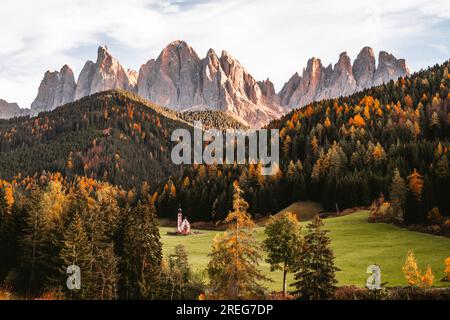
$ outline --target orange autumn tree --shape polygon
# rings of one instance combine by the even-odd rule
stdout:
[[[407,282],[411,286],[418,286],[422,288],[429,288],[434,285],[435,276],[430,265],[428,265],[426,271],[422,274],[415,257],[413,251],[410,250],[407,255],[405,262],[402,268],[403,273]]]
[[[421,273],[418,266],[417,261],[415,257],[413,252],[410,250],[407,255],[405,262],[402,268],[402,271],[409,286],[415,286],[419,284],[421,279]]]
[[[364,127],[365,125],[365,121],[363,117],[362,117],[358,114],[353,117],[353,125],[354,125],[358,127]]]
[[[417,201],[421,201],[422,196],[422,192],[424,183],[424,179],[422,175],[415,169],[414,170],[409,177],[408,175],[408,188],[413,194]]]
[[[317,137],[314,135],[311,139],[311,147],[313,152],[315,153],[318,149],[319,148],[318,141]]]
[[[260,298],[264,296],[265,290],[259,282],[270,280],[264,276],[259,268],[259,262],[262,258],[261,253],[261,248],[255,237],[254,231],[255,225],[247,211],[249,206],[243,197],[243,193],[236,180],[233,185],[234,190],[232,205],[233,209],[228,215],[225,221],[229,226],[226,232],[216,235],[213,241],[212,251],[210,255],[211,259],[207,269],[210,281],[207,292],[207,298],[216,299],[228,299],[235,300]]]
[[[426,270],[424,274],[421,277],[421,282],[420,286],[423,288],[429,288],[433,286],[435,277],[430,265],[428,265]]]

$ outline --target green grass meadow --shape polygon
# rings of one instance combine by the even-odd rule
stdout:
[[[406,285],[401,269],[409,249],[413,250],[421,268],[425,269],[430,264],[436,276],[435,286],[449,286],[449,282],[442,282],[444,266],[444,259],[450,255],[450,238],[443,237],[410,231],[387,224],[375,224],[367,222],[368,211],[361,211],[347,216],[325,219],[325,229],[329,230],[333,249],[335,254],[337,267],[341,269],[336,275],[340,285],[355,285],[363,287],[368,276],[365,271],[368,265],[376,263],[380,265],[382,273],[382,282],[387,282],[389,286]],[[194,271],[201,273],[206,277],[205,269],[209,260],[208,254],[211,250],[212,240],[218,231],[210,231],[198,230],[199,234],[195,234],[188,236],[175,236],[167,235],[168,230],[173,232],[173,228],[160,227],[164,254],[166,256],[172,253],[176,245],[181,244],[185,246],[189,254],[190,263]],[[270,272],[270,266],[263,260],[260,267],[266,275],[275,282],[265,284],[269,289],[280,291],[282,284],[282,275],[281,271]],[[258,241],[262,241],[265,236],[263,227],[257,227],[256,234]],[[292,275],[287,279],[292,283]],[[302,226],[305,230],[306,223]]]

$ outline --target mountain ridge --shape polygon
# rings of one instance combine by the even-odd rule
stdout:
[[[38,93],[31,106],[30,114],[34,115],[42,111],[49,111],[58,106],[98,92],[114,89],[123,89],[134,93],[157,104],[179,111],[212,110],[224,111],[246,125],[257,128],[265,125],[271,120],[278,118],[292,109],[300,107],[314,101],[348,95],[372,86],[395,80],[399,77],[410,75],[404,59],[396,59],[393,55],[383,51],[379,51],[379,62],[376,68],[374,52],[370,47],[363,47],[353,64],[345,51],[340,54],[338,62],[334,65],[323,66],[319,58],[311,58],[301,73],[296,72],[277,93],[269,78],[263,81],[258,81],[244,68],[240,62],[224,50],[218,56],[213,49],[209,49],[205,57],[201,58],[185,41],[178,40],[172,42],[164,48],[156,59],[151,59],[141,66],[139,72],[124,68],[117,59],[113,57],[105,45],[98,48],[96,62],[87,60],[76,82],[72,70],[66,65],[58,72],[47,71],[39,87]]]

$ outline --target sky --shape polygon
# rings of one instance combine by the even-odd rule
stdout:
[[[450,5],[448,0],[398,0],[394,1],[364,0],[176,0],[2,0],[0,14],[0,98],[28,108],[36,96],[40,82],[46,70],[59,70],[65,63],[71,67],[77,77],[86,60],[95,60],[98,45],[107,45],[110,51],[124,67],[139,70],[140,65],[152,58],[156,58],[166,45],[175,40],[185,40],[203,58],[210,47],[219,53],[224,49],[235,58],[258,80],[269,78],[273,81],[277,90],[296,72],[301,72],[312,55],[321,59],[324,64],[336,63],[340,52],[346,51],[353,61],[362,47],[371,46],[377,54],[381,50],[387,51],[399,58],[405,58],[410,69],[416,71],[436,63],[441,63],[450,58]]]

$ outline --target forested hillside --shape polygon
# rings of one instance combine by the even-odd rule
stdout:
[[[192,124],[195,121],[201,121],[205,128],[214,128],[222,130],[231,129],[244,129],[249,128],[243,124],[233,117],[222,111],[217,111],[205,110],[203,111],[186,111],[179,114],[180,118]]]
[[[222,219],[229,210],[231,202],[231,187],[233,180],[237,179],[244,190],[252,213],[264,214],[277,212],[280,208],[298,200],[307,199],[320,201],[327,210],[334,211],[356,206],[368,206],[382,195],[398,216],[399,220],[409,223],[423,223],[429,221],[428,214],[434,207],[439,211],[438,216],[450,216],[450,175],[448,162],[450,141],[449,70],[450,66],[448,61],[411,76],[346,97],[313,103],[301,109],[295,110],[277,121],[272,122],[268,127],[280,129],[281,149],[281,171],[277,176],[267,177],[261,176],[255,166],[240,168],[226,166],[194,167],[183,177],[169,180],[165,186],[160,188],[159,212],[163,215],[174,211],[170,203],[182,203],[193,219],[207,219],[211,211],[213,219]],[[195,209],[189,208],[195,203]]]
[[[252,214],[264,215],[277,212],[296,200],[319,200],[327,210],[334,211],[356,206],[368,206],[375,200],[380,198],[395,211],[399,220],[409,223],[424,223],[432,209],[439,216],[450,216],[450,176],[448,162],[450,140],[449,83],[449,61],[407,77],[345,97],[313,103],[291,112],[267,127],[280,129],[281,149],[281,171],[275,176],[261,176],[257,165],[242,166],[224,165],[175,167],[170,160],[170,136],[173,130],[180,127],[191,128],[188,122],[202,120],[206,127],[223,125],[239,128],[239,124],[214,112],[180,114],[157,106],[126,92],[112,91],[90,96],[34,118],[20,118],[0,122],[0,177],[10,179],[17,175],[25,176],[46,170],[61,173],[65,176],[84,175],[140,192],[143,186],[154,198],[159,216],[173,218],[179,204],[191,220],[222,220],[231,208],[232,186],[236,179],[244,191]]]
[[[280,129],[281,144],[285,161],[284,168],[292,158],[302,161],[304,170],[303,175],[307,185],[308,198],[320,200],[327,210],[334,210],[336,204],[343,208],[369,204],[382,193],[386,198],[393,196],[392,204],[397,204],[405,213],[406,222],[425,222],[428,211],[437,206],[443,215],[450,216],[450,201],[448,194],[450,187],[450,174],[448,164],[450,137],[450,126],[449,61],[443,64],[435,66],[412,76],[358,93],[349,97],[315,103],[303,109],[295,111],[270,126]],[[396,168],[399,173],[392,182]]]

